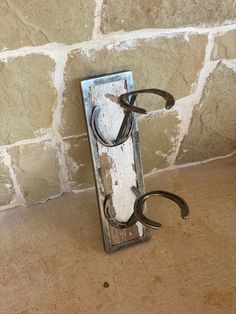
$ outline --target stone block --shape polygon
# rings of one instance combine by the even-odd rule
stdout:
[[[0,134],[0,145],[11,144],[24,139],[34,138],[45,134],[52,123],[53,111],[56,101],[57,95],[52,83],[51,74],[55,67],[54,61],[47,56],[33,54],[28,56],[9,59],[7,63],[0,62],[0,70],[1,74],[0,81],[0,111],[1,115]]]
[[[218,59],[236,59],[236,30],[233,30],[215,38],[214,46],[213,50],[212,57],[213,60]]]
[[[236,3],[234,0],[222,1],[214,0],[208,1],[198,0],[194,1],[188,0],[177,0],[173,1],[169,0],[150,0],[146,1],[142,0],[120,0],[118,4],[116,0],[103,0],[102,23],[102,29],[104,33],[114,32],[122,30],[129,31],[145,28],[173,28],[193,26],[214,26],[222,24],[225,22],[230,24],[230,20],[236,20]]]
[[[15,146],[8,148],[8,151],[11,156],[17,179],[19,185],[25,199],[26,204],[31,204],[31,203],[44,201],[53,196],[58,195],[61,193],[59,174],[59,163],[57,157],[57,150],[51,142],[42,142],[42,143],[23,145],[25,146]]]
[[[5,49],[14,49],[25,46],[33,46],[42,45],[47,43],[54,42],[69,44],[90,40],[92,38],[92,34],[94,22],[95,4],[95,0],[39,0],[19,0],[15,1],[11,0],[2,0],[0,7],[0,50]]]
[[[80,139],[69,139],[65,140],[66,152],[65,156],[69,177],[69,183],[72,190],[76,190],[90,187],[94,185],[94,179],[92,167],[92,161],[87,138],[82,138]]]
[[[171,158],[171,154],[175,151],[179,133],[179,120],[176,112],[172,111],[172,112],[149,116],[139,121],[139,129],[141,149],[142,164],[143,166],[144,174],[150,173],[151,171],[156,170],[170,166]]]
[[[191,123],[188,132],[183,141],[178,155],[176,163],[185,163],[204,160],[211,158],[228,154],[236,149],[236,107],[235,103],[236,95],[236,73],[232,70],[228,68],[222,63],[218,63],[218,64],[214,71],[210,75],[206,84],[204,90],[200,103],[196,105],[194,110]]]

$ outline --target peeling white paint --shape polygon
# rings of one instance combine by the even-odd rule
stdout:
[[[136,174],[133,168],[134,160],[132,139],[130,138],[125,143],[120,146],[110,148],[106,147],[99,143],[98,144],[98,149],[100,157],[103,154],[109,157],[112,164],[109,174],[111,176],[113,193],[112,198],[117,220],[122,221],[127,221],[133,212],[133,207],[135,199],[135,195],[131,190],[131,186],[136,186]],[[101,110],[98,121],[99,128],[102,130],[102,136],[108,140],[114,140],[117,135],[124,116],[124,109],[105,95],[109,94],[118,96],[127,91],[124,86],[126,82],[122,81],[113,83],[109,83],[93,87],[91,90],[92,98],[96,104]]]
[[[130,136],[122,145],[110,148],[103,145],[98,142],[98,146],[99,156],[105,156],[109,162],[110,168],[106,175],[107,179],[111,178],[112,192],[113,190],[112,201],[116,216],[115,216],[118,221],[126,222],[132,214],[134,210],[134,204],[136,197],[131,190],[132,186],[136,186],[137,175],[134,169],[134,163],[135,165],[133,150],[133,142]],[[124,112],[123,108],[110,98],[110,95],[118,97],[121,94],[127,92],[124,80],[95,86],[91,90],[92,102],[101,109],[97,122],[101,131],[103,137],[107,140],[112,140],[116,139],[120,126],[124,117]],[[141,236],[143,233],[143,228],[139,229]]]

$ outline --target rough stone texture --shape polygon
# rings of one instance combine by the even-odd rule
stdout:
[[[123,0],[119,1],[119,5],[116,0],[103,0],[103,10],[102,29],[105,33],[123,30],[127,31],[144,28],[170,28],[190,26],[218,25],[227,21],[236,19],[236,2],[233,0],[224,1],[212,0],[208,1],[198,0],[195,1],[183,0],[168,1],[164,0],[150,0],[146,1],[140,0]]]
[[[148,117],[139,121],[139,129],[141,145],[141,152],[143,169],[145,174],[151,172],[152,170],[156,170],[170,166],[170,155],[174,152],[178,134],[179,134],[178,124],[180,122],[175,112],[171,112],[169,113],[151,116]]]
[[[12,181],[10,178],[9,170],[8,169],[4,163],[4,161],[3,157],[0,152],[0,206],[6,205],[6,204],[10,203],[13,198],[15,194],[15,193]]]
[[[66,163],[68,171],[70,183],[70,187],[75,190],[78,189],[88,188],[89,187],[94,186],[94,180],[92,166],[92,162],[91,155],[89,149],[88,138],[82,138],[80,139],[69,139],[64,141],[66,146],[67,151],[65,156],[66,160]]]
[[[59,166],[55,149],[50,142],[42,142],[44,143],[32,144],[23,146],[13,147],[9,148],[8,151],[11,155],[14,168],[16,172],[17,180],[20,186],[20,188],[25,198],[26,204],[30,204],[37,201],[43,201],[52,196],[60,194],[61,192],[59,176]]]
[[[150,241],[131,247],[110,255],[105,254],[102,242],[101,226],[95,191],[86,191],[78,194],[66,193],[61,197],[43,204],[17,208],[0,212],[0,294],[1,314],[215,314],[235,314],[236,304],[235,292],[236,288],[235,271],[236,205],[236,156],[193,167],[173,170],[151,176],[145,180],[147,191],[161,189],[173,192],[185,198],[190,207],[190,219],[186,220],[181,219],[179,210],[175,204],[162,198],[152,198],[148,200],[149,217],[163,223],[160,231],[153,230]]]
[[[6,63],[0,63],[0,70],[1,74],[0,81],[0,111],[1,115],[0,134],[0,145],[7,144],[11,144],[20,140],[37,137],[44,134],[47,128],[51,127],[54,106],[56,102],[56,92],[52,85],[51,73],[54,69],[55,65],[53,60],[46,56],[40,55],[30,55],[28,56],[11,59]]]
[[[93,22],[95,6],[95,0],[89,0],[85,1],[81,0],[39,0],[41,1],[33,0],[1,0],[0,9],[0,50],[8,48],[13,49],[24,46],[35,45],[41,45],[50,42],[57,42],[69,44],[75,43],[88,40],[92,38]]]
[[[168,91],[174,95],[176,99],[186,96],[190,93],[192,85],[196,80],[203,63],[206,43],[206,36],[196,35],[189,36],[189,42],[185,40],[183,36],[178,36],[171,38],[158,38],[151,40],[138,40],[133,43],[129,42],[122,42],[119,47],[113,47],[109,46],[97,51],[95,50],[82,51],[78,50],[71,53],[68,60],[65,73],[65,84],[66,84],[64,96],[63,121],[61,130],[62,136],[69,136],[86,132],[83,108],[81,99],[80,80],[95,75],[130,69],[133,73],[135,86],[136,89],[155,87],[163,89]],[[142,103],[146,103],[147,98],[143,98]]]
[[[221,36],[216,37],[215,40],[212,56],[212,59],[235,59],[236,57],[236,30],[231,30],[233,31],[230,31]]]
[[[236,94],[236,73],[224,65],[219,63],[210,76],[205,86],[202,98],[200,104],[196,106],[188,133],[184,139],[179,153],[177,159],[177,163],[185,163],[195,161],[199,161],[218,156],[227,154],[233,151],[236,147],[236,108],[235,104]]]

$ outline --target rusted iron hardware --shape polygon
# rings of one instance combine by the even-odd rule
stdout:
[[[130,217],[127,222],[122,222],[115,219],[114,214],[112,214],[112,194],[108,194],[104,202],[104,209],[105,215],[109,222],[116,228],[127,228],[138,222],[138,221],[144,225],[150,228],[155,229],[159,229],[162,225],[158,222],[151,220],[144,215],[145,209],[145,204],[146,200],[152,196],[164,197],[174,202],[179,206],[181,212],[181,216],[184,220],[189,217],[189,208],[185,200],[175,194],[169,192],[156,190],[157,191],[151,191],[143,194],[133,185],[131,189],[137,198],[134,204],[134,211]],[[125,142],[130,135],[134,117],[132,113],[147,114],[146,110],[140,107],[134,106],[137,96],[140,94],[150,93],[158,95],[164,98],[166,102],[165,105],[165,109],[170,109],[174,106],[175,102],[174,97],[167,92],[159,89],[144,89],[142,90],[138,90],[126,93],[119,96],[119,103],[126,111],[125,115],[120,128],[116,139],[113,143],[109,143],[110,147],[120,145]],[[95,136],[101,137],[98,132]],[[104,143],[108,144],[104,139],[103,140]]]
[[[146,201],[151,197],[161,197],[169,199],[178,205],[180,209],[181,217],[185,219],[189,217],[189,208],[185,200],[175,194],[169,192],[156,190],[145,193],[144,187],[138,131],[137,114],[148,114],[145,109],[137,106],[136,100],[140,94],[154,94],[162,97],[165,101],[165,109],[171,109],[175,103],[173,96],[167,92],[159,89],[150,89],[134,90],[132,72],[130,71],[125,71],[116,73],[104,75],[83,80],[81,84],[88,136],[92,157],[96,187],[100,215],[105,249],[107,253],[138,243],[144,242],[150,238],[148,228],[158,229],[162,226],[159,222],[149,219],[146,215]]]
[[[145,211],[145,203],[147,199],[153,196],[163,197],[169,199],[174,202],[179,206],[182,218],[185,219],[189,218],[189,208],[187,204],[184,199],[180,197],[175,194],[165,191],[155,190],[157,191],[151,191],[143,194],[133,185],[132,190],[135,194],[137,198],[134,204],[134,212],[130,217],[127,222],[123,222],[117,221],[112,213],[112,194],[108,195],[104,203],[104,207],[105,215],[109,222],[116,228],[127,228],[138,222],[138,221],[147,227],[154,229],[160,229],[161,225],[159,222],[150,219],[146,217],[144,213]]]
[[[133,120],[134,118],[133,113],[146,114],[148,113],[145,109],[135,106],[134,105],[136,99],[139,94],[143,94],[150,93],[158,95],[162,97],[166,100],[165,109],[171,109],[174,105],[175,101],[172,95],[165,91],[158,89],[143,89],[122,94],[118,99],[120,104],[126,111],[124,118],[121,125],[116,140],[111,141],[104,139],[100,132],[98,124],[95,122],[99,119],[100,108],[96,106],[93,109],[91,120],[91,127],[93,131],[94,135],[97,139],[101,143],[105,146],[110,147],[114,147],[123,144],[127,140],[130,135],[132,131],[133,125]]]

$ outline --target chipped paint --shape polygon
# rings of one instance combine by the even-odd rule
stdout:
[[[105,189],[107,195],[113,192],[112,199],[113,205],[116,215],[116,219],[120,221],[126,222],[133,212],[133,208],[135,197],[131,189],[132,186],[136,186],[136,173],[133,166],[134,162],[133,147],[132,138],[130,137],[126,142],[119,146],[113,147],[112,148],[106,147],[98,142],[98,148],[102,171],[106,171],[102,174],[103,182]],[[97,86],[91,88],[92,102],[101,108],[101,110],[98,121],[98,124],[104,138],[108,140],[114,140],[117,135],[124,116],[124,111],[115,101],[119,95],[126,92],[124,81],[120,81],[118,82],[105,84]],[[113,98],[109,96],[113,94]]]
[[[91,117],[92,107],[100,107],[99,115],[96,119],[96,126],[103,137],[108,141],[112,141],[116,139],[119,130],[124,117],[124,111],[117,101],[119,94],[127,92],[127,85],[132,88],[132,74],[128,71],[108,76],[104,76],[98,79],[84,80],[82,84],[86,117],[91,148],[98,195],[98,200],[102,224],[104,241],[107,252],[113,251],[120,247],[131,245],[133,243],[146,241],[148,238],[148,233],[145,227],[139,223],[124,229],[118,229],[112,226],[107,220],[104,215],[104,199],[111,194],[111,211],[118,221],[127,222],[134,210],[134,203],[136,198],[131,188],[138,185],[141,191],[143,191],[143,184],[137,135],[132,134],[122,145],[111,147],[107,147],[102,144],[95,137],[90,125]],[[137,123],[134,127],[135,134],[137,131]]]

